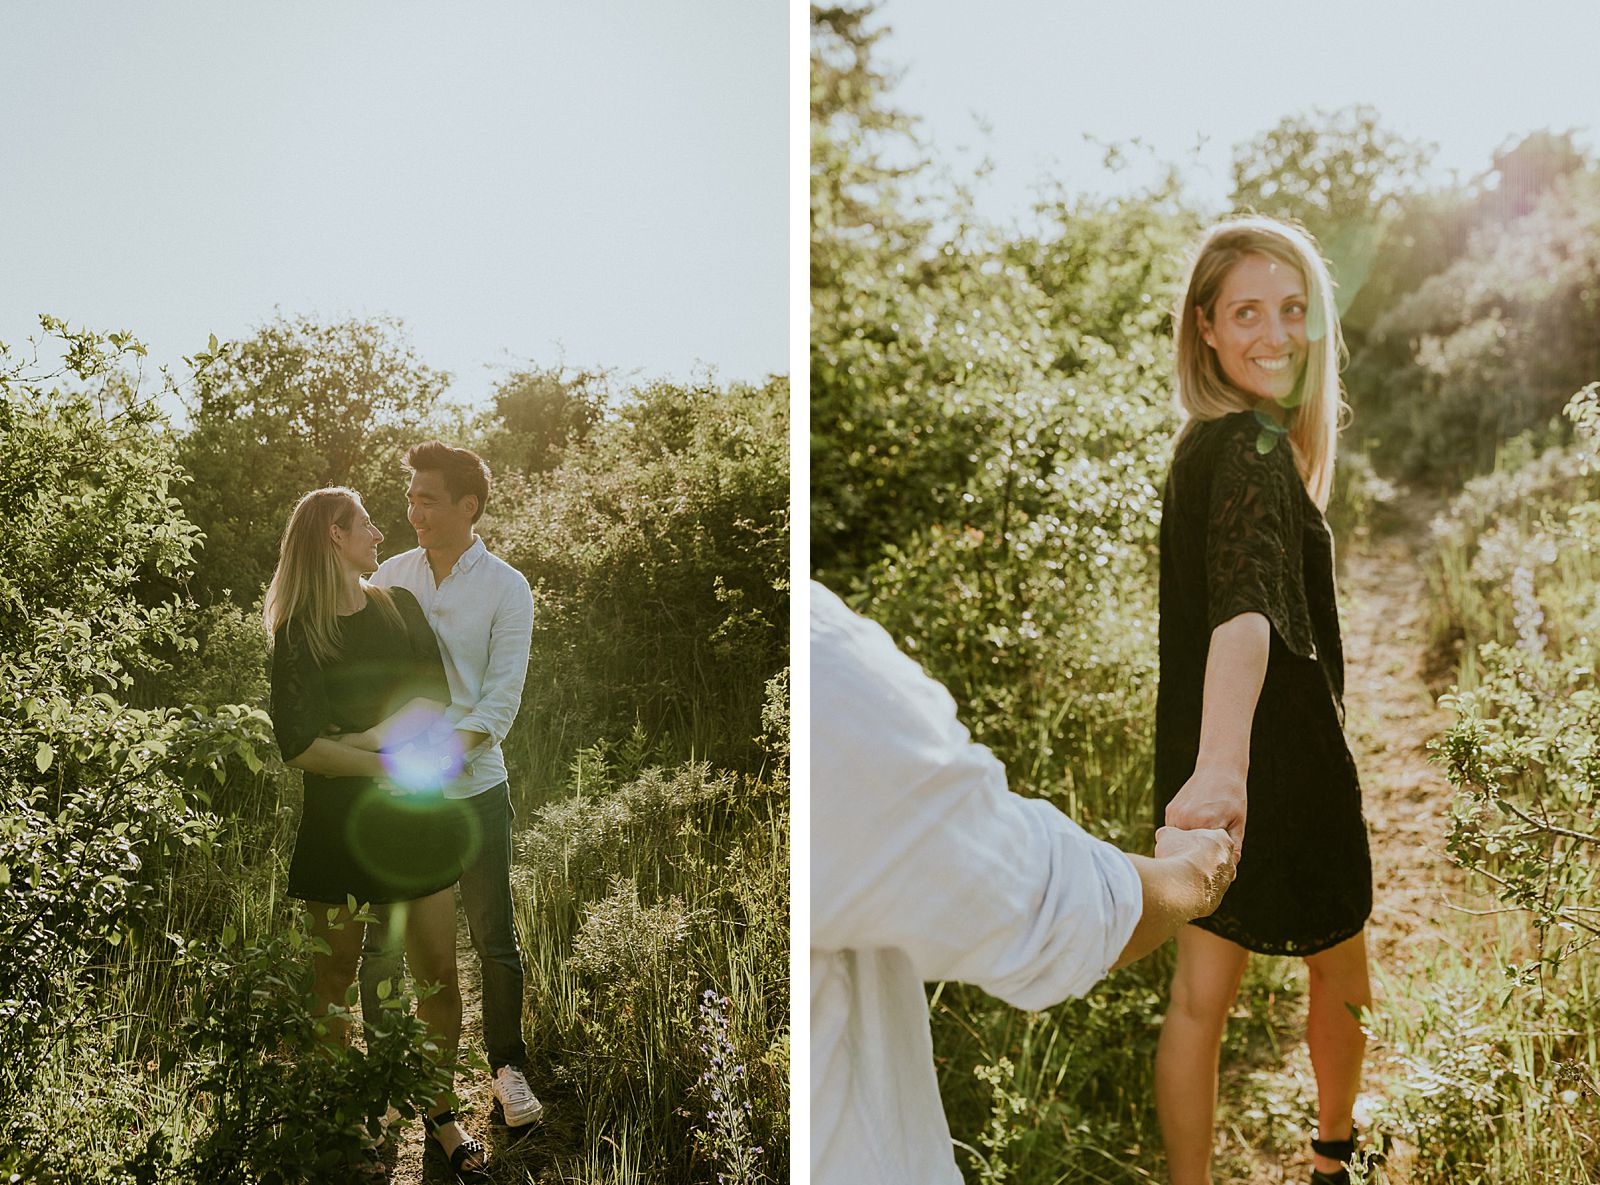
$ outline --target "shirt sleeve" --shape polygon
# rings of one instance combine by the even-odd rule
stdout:
[[[492,616],[489,644],[489,658],[478,700],[455,725],[456,729],[487,734],[491,740],[483,748],[503,742],[519,709],[529,661],[533,619],[533,599],[527,580],[514,569],[508,569],[505,588]]]
[[[279,628],[275,633],[272,657],[269,710],[276,742],[283,760],[287,762],[304,753],[319,736],[323,735],[332,718],[319,668],[310,650],[304,630],[292,622],[288,626]]]
[[[1086,992],[1105,975],[1127,942],[1142,911],[1142,889],[1131,861],[1115,847],[1091,837],[1048,802],[1010,793],[1001,763],[959,724],[950,694],[896,648],[882,628],[853,614],[828,591],[814,584],[812,632],[812,946],[820,950],[895,948],[905,952],[922,979],[968,981],[1018,1007],[1038,1009]]]
[[[1276,436],[1265,453],[1256,443],[1263,430],[1251,413],[1241,413],[1219,427],[1220,436],[1211,485],[1206,536],[1206,566],[1208,625],[1212,629],[1246,612],[1262,613],[1289,650],[1302,657],[1314,657],[1313,632],[1305,593],[1302,554],[1305,497],[1288,438]]]

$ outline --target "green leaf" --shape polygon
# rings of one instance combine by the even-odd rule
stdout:
[[[1268,413],[1256,407],[1252,413],[1260,426],[1265,430],[1278,435],[1287,434],[1288,428],[1281,424]]]
[[[393,985],[391,980],[386,978],[379,983],[377,987],[377,996],[380,1001],[387,1000],[393,992]]]
[[[50,767],[54,758],[54,751],[48,743],[40,742],[37,747],[34,760],[40,773],[46,772]]]
[[[217,353],[219,346],[219,341],[214,333],[209,336],[208,348],[208,352],[213,355]]]

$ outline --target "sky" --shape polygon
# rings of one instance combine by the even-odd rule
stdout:
[[[782,3],[703,0],[684,6],[621,0],[425,3],[415,0],[280,1],[255,5],[145,0],[141,3],[8,5],[6,62],[0,70],[0,341],[23,347],[45,312],[92,329],[132,331],[161,363],[204,349],[209,335],[241,339],[276,316],[401,317],[423,362],[454,374],[453,397],[481,404],[509,365],[611,368],[622,380],[689,379],[711,367],[720,381],[757,380],[788,370],[788,23]]]
[[[1136,190],[1158,179],[1166,162],[1180,165],[1190,198],[1221,213],[1227,202],[1233,148],[1273,126],[1281,117],[1366,103],[1377,108],[1383,126],[1409,139],[1437,144],[1433,179],[1443,181],[1452,169],[1465,181],[1488,170],[1494,150],[1534,129],[1577,130],[1581,146],[1600,148],[1600,76],[1593,57],[1600,42],[1600,5],[1590,0],[1537,0],[1518,6],[1480,0],[1344,0],[1339,4],[1202,5],[1170,0],[1113,5],[1069,0],[991,0],[980,8],[951,0],[884,0],[876,20],[891,31],[877,46],[881,62],[902,71],[892,103],[921,120],[938,158],[961,171],[987,158],[993,169],[974,189],[980,211],[999,221],[1024,220],[1043,179],[1063,181],[1074,192],[1108,195]],[[1129,166],[1113,174],[1102,165],[1107,144],[1123,145]]]

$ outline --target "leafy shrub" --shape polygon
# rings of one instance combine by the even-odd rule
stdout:
[[[328,1043],[326,1019],[315,1016],[315,1001],[302,968],[313,950],[326,947],[293,923],[253,947],[228,942],[204,954],[188,951],[194,994],[180,1024],[175,1050],[185,1050],[181,1073],[209,1113],[204,1133],[186,1153],[180,1166],[183,1179],[209,1185],[336,1180],[382,1133],[381,1125],[390,1103],[408,1117],[449,1088],[451,1067],[441,1067],[423,1021],[416,1017],[404,989],[384,999],[385,1014],[364,1049]]]
[[[536,590],[536,630],[523,708],[507,747],[520,765],[548,787],[577,750],[640,726],[652,741],[669,738],[677,758],[695,754],[741,769],[753,761],[766,680],[785,665],[788,631],[788,533],[787,383],[777,379],[762,387],[648,386],[547,473],[504,478],[482,527],[499,552],[527,576]]]
[[[1429,277],[1375,320],[1370,346],[1352,360],[1351,387],[1362,412],[1363,432],[1377,437],[1384,456],[1412,475],[1439,475],[1458,479],[1494,466],[1497,445],[1527,429],[1543,427],[1558,412],[1571,391],[1600,372],[1600,341],[1593,332],[1600,294],[1600,175],[1591,165],[1555,180],[1530,211],[1509,221],[1486,223],[1446,268]]]
[[[79,386],[52,390],[17,367],[0,371],[0,449],[9,459],[0,481],[18,511],[0,548],[0,802],[0,945],[28,957],[0,959],[0,1145],[21,1150],[10,1163],[33,1179],[151,1181],[177,1178],[212,1181],[328,1176],[312,1159],[355,1138],[353,1121],[437,1080],[409,1021],[396,1021],[393,1041],[359,1058],[304,1058],[313,1027],[301,985],[306,947],[293,929],[239,951],[210,941],[233,886],[247,892],[250,871],[227,859],[247,849],[212,810],[206,786],[228,787],[231,768],[259,787],[269,723],[258,707],[213,701],[203,710],[129,704],[196,650],[194,609],[180,592],[198,537],[171,493],[182,484],[172,435],[150,402],[141,400],[116,367],[119,352],[140,351],[127,337],[77,332],[47,321],[62,337]],[[63,1082],[124,1125],[64,1123],[55,1086]],[[177,1082],[210,1100],[199,1116],[151,1108]],[[213,630],[246,650],[236,615],[212,614]]]
[[[1486,894],[1491,928],[1459,964],[1448,955],[1435,963],[1430,981],[1413,985],[1408,1009],[1390,1006],[1374,1028],[1403,1071],[1386,1107],[1397,1131],[1424,1151],[1415,1167],[1419,1182],[1454,1180],[1470,1170],[1498,1183],[1577,1179],[1600,1134],[1594,1102],[1600,1091],[1592,952],[1600,936],[1600,886],[1593,821],[1600,790],[1600,693],[1595,681],[1600,620],[1600,560],[1592,546],[1600,505],[1596,466],[1600,393],[1593,384],[1568,402],[1577,441],[1543,451],[1508,449],[1505,467],[1470,482],[1437,525],[1436,616],[1461,644],[1459,684],[1444,700],[1455,721],[1436,745],[1454,790],[1448,841],[1450,856]],[[1486,960],[1498,961],[1502,975],[1484,978]]]

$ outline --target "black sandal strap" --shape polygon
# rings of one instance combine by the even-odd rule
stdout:
[[[457,1117],[453,1109],[447,1109],[433,1116],[423,1115],[425,1127],[428,1131],[435,1131],[441,1126],[455,1121]]]
[[[1353,1131],[1351,1136],[1342,1140],[1324,1140],[1313,1138],[1311,1142],[1313,1152],[1324,1157],[1342,1162],[1348,1162],[1355,1156],[1356,1148],[1355,1135]]]
[[[466,1137],[457,1147],[450,1157],[450,1163],[452,1170],[460,1173],[467,1158],[476,1155],[482,1161],[486,1162],[486,1156],[484,1147],[480,1141],[473,1137]],[[477,1172],[485,1171],[477,1168]]]

